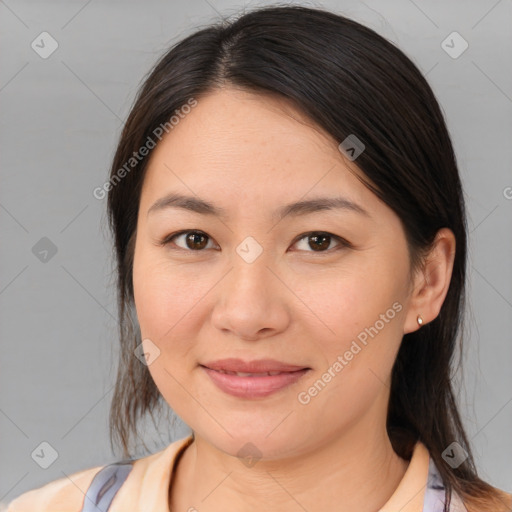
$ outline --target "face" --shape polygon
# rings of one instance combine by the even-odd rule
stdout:
[[[410,292],[408,252],[403,228],[398,216],[357,179],[358,168],[341,153],[336,142],[281,100],[225,88],[198,100],[197,104],[154,148],[146,173],[139,206],[133,275],[135,305],[152,377],[169,406],[201,437],[217,448],[234,456],[249,441],[268,459],[314,450],[319,443],[363,433],[379,424],[384,432],[391,370],[402,338]],[[203,367],[223,358],[237,358],[246,362],[267,359],[309,370],[300,372],[286,372],[274,377],[225,375]],[[288,204],[321,198],[346,201],[331,209],[296,207],[279,215]],[[161,200],[172,193],[207,202],[219,211],[209,212],[208,208]],[[234,389],[231,393],[215,383],[223,378]]]

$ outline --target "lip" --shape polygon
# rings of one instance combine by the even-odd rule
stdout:
[[[224,392],[233,396],[246,399],[266,397],[295,383],[311,370],[310,368],[292,365],[273,360],[263,360],[247,362],[237,359],[224,359],[204,365],[200,365],[217,387]],[[240,376],[221,372],[223,371],[250,373],[282,372],[276,375],[256,376]]]
[[[304,369],[309,367],[293,365],[282,362],[272,359],[262,359],[245,362],[241,359],[235,358],[226,358],[205,363],[201,365],[214,370],[221,370],[235,372],[257,373],[272,372],[278,371],[283,372],[292,372]]]

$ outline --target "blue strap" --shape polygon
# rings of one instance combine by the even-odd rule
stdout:
[[[423,512],[443,512],[448,498],[446,488],[439,471],[431,456],[429,459],[429,467],[426,491],[424,497]],[[452,491],[450,505],[448,508],[449,511],[455,510],[468,512],[467,509],[456,493]]]
[[[90,485],[84,498],[83,506],[80,512],[104,512],[108,511],[113,499],[128,476],[132,469],[134,461],[125,461],[110,464],[101,469],[95,476]]]
[[[432,458],[429,458],[429,466],[427,484],[424,499],[423,512],[443,512],[446,499],[446,492],[445,487],[439,472]]]

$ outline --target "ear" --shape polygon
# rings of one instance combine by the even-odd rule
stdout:
[[[447,228],[442,228],[437,233],[431,250],[425,259],[423,266],[419,269],[414,277],[413,289],[411,293],[409,306],[404,326],[404,334],[415,331],[421,327],[417,320],[418,314],[422,317],[424,325],[435,319],[438,315],[449,288],[453,267],[456,246],[455,237],[452,231]]]

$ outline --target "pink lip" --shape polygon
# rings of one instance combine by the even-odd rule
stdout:
[[[263,373],[269,371],[279,371],[283,372],[276,375],[256,376],[241,376],[223,373],[221,371],[201,365],[216,386],[221,390],[228,394],[241,398],[262,398],[270,395],[296,382],[311,369],[307,368],[295,367],[291,370],[276,369],[275,364],[273,369],[261,369],[262,366],[268,368],[269,364],[268,360],[263,364],[260,360],[259,369],[242,369],[232,370],[224,369],[227,371],[251,373]],[[252,368],[259,365],[252,364]],[[281,367],[287,366],[280,363]],[[243,367],[248,368],[249,364]],[[229,367],[233,368],[233,364]]]

